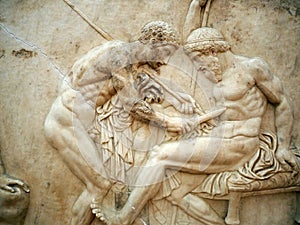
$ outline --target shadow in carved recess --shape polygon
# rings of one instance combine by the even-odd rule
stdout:
[[[2,160],[1,155],[0,156],[0,225],[23,225],[26,215],[29,204],[29,189],[28,185],[21,180],[13,177],[7,174]]]

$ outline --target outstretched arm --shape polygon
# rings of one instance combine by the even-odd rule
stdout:
[[[206,4],[207,0],[192,0],[190,4],[188,12],[186,18],[183,28],[183,41],[185,42],[189,34],[195,29],[199,28],[201,25],[200,17],[201,11],[201,7],[202,7]]]
[[[254,76],[256,83],[258,87],[264,94],[267,98],[269,102],[275,106],[275,123],[278,140],[278,148],[276,153],[277,157],[281,164],[285,167],[289,165],[295,170],[299,170],[297,163],[293,154],[289,149],[293,122],[293,116],[292,109],[286,97],[281,83],[278,77],[272,74],[267,64],[263,61],[259,59],[254,59],[255,67]]]
[[[151,121],[154,125],[165,128],[168,132],[175,133],[183,134],[191,131],[197,127],[200,124],[207,121],[212,119],[222,114],[226,109],[224,108],[218,109],[202,115],[195,114],[187,118],[181,117],[175,117],[169,116],[159,112],[155,112],[147,102],[140,100],[132,107],[131,112],[134,117],[140,120],[145,121]]]

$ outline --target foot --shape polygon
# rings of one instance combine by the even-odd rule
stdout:
[[[108,225],[120,225],[120,224],[124,225],[126,224],[122,223],[121,219],[119,216],[117,211],[110,210],[108,211],[103,209],[101,202],[100,204],[97,200],[93,199],[91,204],[90,205],[92,212],[98,219]],[[147,225],[147,224],[142,218],[138,218],[131,224],[134,225]]]
[[[113,210],[107,211],[109,210],[104,210],[101,203],[100,203],[95,199],[93,199],[91,205],[90,203],[90,207],[91,209],[93,214],[101,221],[108,225],[118,225],[123,224],[121,223],[116,211],[111,211]]]

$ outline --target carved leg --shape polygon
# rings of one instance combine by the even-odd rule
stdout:
[[[194,179],[191,174],[190,180],[194,180],[194,182],[188,183],[182,183],[179,188],[172,191],[171,195],[167,197],[167,200],[171,202],[173,205],[177,206],[183,210],[186,214],[192,217],[198,221],[207,225],[225,225],[224,221],[205,200],[190,193],[193,190],[202,183],[202,182],[207,176],[205,175],[201,176],[197,175]]]
[[[108,210],[103,208],[101,203],[99,203],[94,199],[93,199],[91,204],[90,205],[92,212],[101,222],[103,222],[108,225],[118,225],[122,224],[122,225],[126,224],[137,225],[147,225],[147,224],[144,220],[140,218],[136,218],[134,222],[132,223],[126,223],[122,222],[122,218],[120,218],[118,211],[114,210]]]
[[[300,224],[300,192],[296,192],[297,198],[297,206],[295,207],[297,207],[296,211],[295,222],[298,224]]]
[[[229,202],[227,216],[225,219],[226,224],[231,225],[238,225],[240,224],[239,213],[240,201],[241,197],[241,193],[239,192],[230,192],[229,197],[230,197]]]
[[[94,215],[102,221],[109,225],[131,225],[129,224],[138,225],[147,225],[141,218],[138,218],[138,216],[148,201],[150,199],[156,194],[159,189],[161,185],[159,182],[158,184],[150,185],[145,187],[139,188],[135,188],[129,197],[128,201],[126,203],[123,208],[119,211],[108,209],[102,208],[102,205],[96,201],[92,201],[91,208]]]
[[[111,184],[107,178],[103,175],[105,170],[104,171],[103,165],[97,165],[103,173],[96,172],[87,162],[83,157],[80,151],[78,143],[84,144],[85,149],[88,153],[93,154],[97,153],[97,148],[87,132],[83,127],[80,122],[76,117],[76,115],[72,113],[67,109],[63,105],[58,99],[53,110],[51,110],[46,119],[44,126],[45,131],[45,135],[48,141],[58,152],[61,156],[68,167],[74,175],[78,178],[87,186],[95,187],[101,188],[105,190],[110,190]]]
[[[168,198],[168,200],[172,202],[172,203],[180,208],[188,215],[192,217],[198,221],[203,223],[207,225],[223,225],[225,224],[223,219],[217,214],[205,200],[196,196],[192,194],[187,194],[187,195],[180,199],[174,199]]]
[[[72,214],[71,225],[79,225],[77,224],[84,225],[90,225],[94,217],[95,216],[91,213],[90,206],[91,201],[92,203],[93,196],[90,194],[86,188],[78,198],[74,204],[72,210]]]

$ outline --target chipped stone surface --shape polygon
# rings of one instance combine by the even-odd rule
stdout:
[[[70,70],[74,62],[89,50],[106,41],[93,30],[73,11],[61,0],[29,0],[25,1],[15,0],[6,1],[2,0],[0,4],[0,109],[1,119],[0,142],[3,160],[9,173],[26,181],[31,187],[30,206],[24,225],[57,225],[68,224],[71,216],[71,207],[83,188],[81,182],[71,173],[57,153],[46,141],[43,134],[43,122],[57,94],[58,87],[62,79]],[[282,81],[293,108],[295,119],[291,146],[300,148],[300,49],[300,3],[296,0],[251,0],[247,1],[225,0],[213,0],[208,24],[221,31],[230,43],[234,53],[252,57],[258,56],[266,60]],[[152,20],[164,20],[173,25],[180,34],[189,5],[189,1],[138,0],[126,1],[119,0],[109,1],[72,0],[74,4],[84,12],[91,20],[117,39],[125,41],[133,40],[138,30],[146,23]],[[293,224],[293,215],[295,214],[296,200],[295,193],[245,198],[241,211],[242,225],[251,224]],[[223,202],[211,202],[224,217],[227,205]]]

